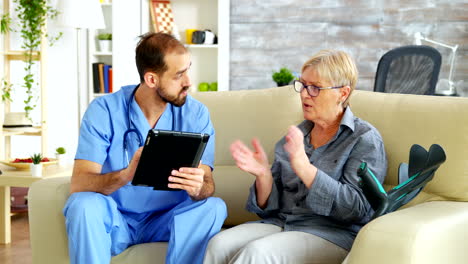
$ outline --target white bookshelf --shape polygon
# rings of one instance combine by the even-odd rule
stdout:
[[[111,51],[101,51],[99,45],[97,38],[97,35],[101,33],[113,33],[112,21],[113,5],[112,3],[102,3],[101,5],[104,17],[105,25],[105,29],[88,30],[88,58],[87,65],[88,87],[87,91],[88,103],[92,101],[96,97],[102,95],[102,94],[94,92],[93,71],[92,64],[96,62],[101,62],[109,65],[113,65],[113,59],[112,44],[111,47]]]
[[[112,65],[113,71],[113,92],[118,91],[123,85],[136,84],[140,81],[135,63],[134,52],[140,35],[153,30],[150,13],[150,0],[127,1],[121,0],[114,0],[110,3],[102,4],[106,27],[106,29],[88,30],[88,50],[87,73],[88,79],[87,83],[88,103],[102,94],[95,94],[93,88],[92,62],[101,62]],[[230,0],[172,0],[171,3],[175,22],[179,30],[182,42],[186,44],[185,35],[185,29],[210,29],[218,36],[218,44],[212,45],[187,45],[192,55],[192,67],[189,73],[192,81],[192,92],[196,92],[199,82],[218,82],[218,91],[228,90],[229,84],[229,16]],[[112,44],[112,52],[102,52],[98,49],[96,36],[100,33],[112,33],[113,37]]]
[[[200,0],[196,1],[188,0],[172,0],[171,3],[174,17],[174,21],[178,28],[182,43],[187,43],[185,29],[193,29],[202,30],[209,29],[218,36],[218,44],[213,45],[193,44],[186,45],[192,54],[192,66],[189,74],[192,81],[192,92],[196,92],[200,82],[218,82],[218,91],[224,91],[229,90],[229,39],[230,0]]]

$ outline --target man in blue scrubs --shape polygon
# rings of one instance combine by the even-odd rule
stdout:
[[[71,194],[64,208],[69,245],[69,252],[71,263],[110,263],[111,257],[119,254],[132,245],[150,242],[169,241],[166,263],[202,263],[206,246],[210,238],[218,233],[227,215],[225,203],[220,198],[210,197],[214,192],[212,173],[214,158],[214,131],[207,108],[186,93],[191,84],[187,73],[191,64],[190,53],[180,42],[168,34],[158,33],[150,33],[143,36],[136,48],[136,62],[140,78],[140,85],[127,86],[112,94],[98,98],[91,103],[83,117],[71,185]],[[158,177],[168,176],[170,182],[168,186],[179,191],[157,191],[150,187],[133,186],[131,184],[141,153],[143,141],[151,128],[191,132],[202,132],[211,135],[199,168],[182,168],[172,171],[171,175],[154,175]]]

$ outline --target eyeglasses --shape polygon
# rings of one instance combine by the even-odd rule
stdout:
[[[308,93],[311,97],[315,97],[319,95],[320,91],[320,90],[337,89],[341,88],[344,86],[330,87],[323,87],[323,88],[312,85],[306,85],[301,82],[302,81],[295,80],[294,83],[294,90],[299,93],[301,93],[304,88],[306,89]]]

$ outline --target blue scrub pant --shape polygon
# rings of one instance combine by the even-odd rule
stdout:
[[[63,210],[66,220],[66,226],[68,238],[69,253],[71,264],[99,264],[110,263],[111,257],[119,254],[132,245],[151,242],[169,241],[166,259],[166,263],[202,263],[207,245],[210,238],[219,232],[227,215],[226,206],[223,199],[212,197],[199,201],[186,200],[169,210],[143,214],[132,214],[119,211],[113,198],[95,192],[81,192],[72,194],[69,198]]]

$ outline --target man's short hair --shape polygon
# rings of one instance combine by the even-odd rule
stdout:
[[[356,86],[358,78],[358,71],[354,61],[350,55],[343,51],[335,50],[321,50],[307,61],[306,61],[302,67],[302,72],[311,66],[317,73],[319,77],[330,82],[334,86],[350,86],[351,90],[350,94],[343,104],[343,108],[348,105],[350,96]]]
[[[165,61],[165,56],[170,53],[175,52],[182,55],[188,51],[184,45],[170,34],[149,32],[141,36],[136,48],[135,54],[136,65],[140,78],[140,82],[144,82],[144,73],[151,71],[161,76],[168,68],[168,67]]]

